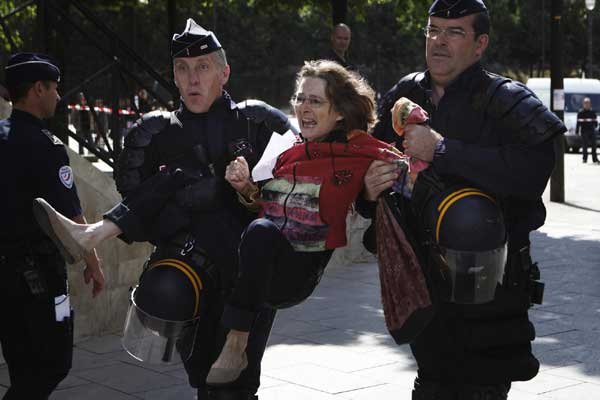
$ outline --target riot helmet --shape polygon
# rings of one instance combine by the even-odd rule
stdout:
[[[194,327],[200,316],[203,305],[203,282],[201,278],[201,270],[187,262],[174,258],[166,258],[154,261],[150,261],[140,279],[139,285],[132,290],[130,298],[130,305],[124,328],[123,346],[130,355],[139,360],[154,363],[167,363],[174,362],[173,357],[177,340],[185,329]]]
[[[493,197],[476,188],[461,186],[453,186],[433,196],[424,209],[424,224],[429,242],[429,253],[433,263],[434,271],[439,272],[436,286],[442,300],[456,303],[469,304],[485,303],[493,300],[497,284],[502,282],[507,254],[507,233],[501,208]]]

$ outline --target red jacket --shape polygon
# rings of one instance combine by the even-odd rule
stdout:
[[[356,130],[348,133],[348,143],[307,142],[296,145],[279,156],[274,172],[274,177],[262,188],[261,216],[270,219],[278,225],[296,251],[319,251],[345,246],[347,242],[346,235],[346,216],[351,205],[363,189],[363,178],[372,160],[394,161],[402,158],[401,154],[391,145],[377,140],[365,132]]]

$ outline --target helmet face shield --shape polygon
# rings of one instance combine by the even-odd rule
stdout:
[[[131,294],[131,300],[125,324],[122,342],[123,347],[131,356],[140,361],[155,364],[166,364],[180,362],[180,357],[176,355],[176,344],[178,339],[186,329],[193,329],[199,319],[197,318],[185,321],[172,321],[154,317],[143,311],[135,302],[136,287]],[[181,358],[188,357],[182,353]]]
[[[441,249],[441,259],[444,264],[443,268],[447,268],[447,273],[450,277],[451,287],[447,301],[465,304],[479,304],[488,302],[494,299],[496,289],[497,285],[502,283],[507,254],[507,247],[505,245],[496,249],[485,251],[460,251],[448,249]]]

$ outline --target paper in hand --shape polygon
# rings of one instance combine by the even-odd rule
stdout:
[[[274,132],[271,137],[262,156],[252,171],[252,178],[254,182],[262,181],[268,179],[273,178],[273,172],[278,156],[285,151],[293,146],[297,139],[294,133],[290,129],[282,135]]]

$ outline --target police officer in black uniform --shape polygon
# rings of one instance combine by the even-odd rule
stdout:
[[[435,0],[431,6],[425,31],[427,71],[408,75],[400,80],[383,98],[374,136],[387,142],[401,141],[392,128],[390,111],[397,98],[406,97],[417,103],[430,114],[428,125],[408,125],[401,144],[406,155],[431,162],[431,166],[419,174],[410,199],[402,210],[408,223],[403,226],[425,271],[430,267],[431,241],[423,240],[421,206],[446,187],[457,183],[479,187],[502,204],[508,237],[508,257],[503,284],[497,287],[494,300],[483,304],[461,304],[439,301],[432,320],[409,344],[419,367],[412,399],[506,399],[512,381],[529,381],[538,373],[539,365],[530,348],[536,332],[527,315],[532,302],[541,302],[542,283],[537,281],[539,272],[529,255],[529,233],[544,224],[545,210],[541,197],[554,165],[553,138],[566,130],[562,122],[542,105],[529,89],[522,84],[486,71],[479,62],[489,42],[489,15],[482,0]],[[399,175],[396,167],[375,161],[367,172],[365,198],[372,201],[392,185]],[[401,205],[405,196],[397,195]],[[430,289],[434,300],[436,289]]]
[[[3,400],[20,399],[36,400],[46,399],[55,388],[68,374],[72,362],[73,322],[69,302],[65,261],[35,221],[32,210],[33,199],[42,196],[51,200],[63,214],[77,222],[85,222],[74,182],[74,177],[63,143],[46,129],[43,119],[52,117],[59,98],[57,87],[60,77],[59,67],[45,55],[31,53],[20,53],[12,56],[5,67],[6,85],[13,103],[13,111],[8,119],[0,121],[0,178],[4,192],[0,200],[0,310],[3,322],[0,327],[0,339],[4,357],[8,366],[11,384]],[[93,250],[86,257],[85,281],[93,280],[93,295],[97,295],[103,288],[104,278],[96,254]]]
[[[598,125],[596,112],[592,108],[591,99],[587,96],[583,101],[583,108],[578,112],[577,116],[576,133],[582,137],[583,163],[587,163],[588,153],[588,147],[591,147],[592,163],[598,163],[596,136],[596,129]]]
[[[274,317],[274,311],[266,310],[257,318],[248,346],[249,366],[236,381],[224,387],[207,387],[205,381],[210,367],[220,352],[227,333],[219,322],[225,297],[230,291],[237,273],[237,248],[243,228],[256,216],[248,208],[258,192],[257,188],[238,194],[224,179],[226,167],[239,156],[243,156],[252,169],[264,150],[273,131],[285,132],[290,125],[284,114],[261,102],[235,104],[223,87],[229,78],[230,68],[226,60],[225,52],[214,34],[188,19],[184,32],[173,36],[171,47],[175,83],[181,95],[181,107],[173,113],[152,112],[144,116],[126,136],[124,150],[119,159],[116,177],[117,187],[124,197],[124,203],[107,214],[106,218],[116,223],[124,233],[121,237],[126,240],[149,240],[158,246],[151,260],[198,254],[204,276],[204,310],[194,337],[184,338],[179,344],[180,352],[192,355],[183,357],[190,384],[198,389],[198,399],[255,399],[260,382],[260,365]],[[127,197],[139,197],[141,185],[159,172],[162,166],[171,171],[180,169],[189,177],[194,175],[199,179],[179,190],[153,220],[149,229],[131,229],[127,225],[128,216]]]

